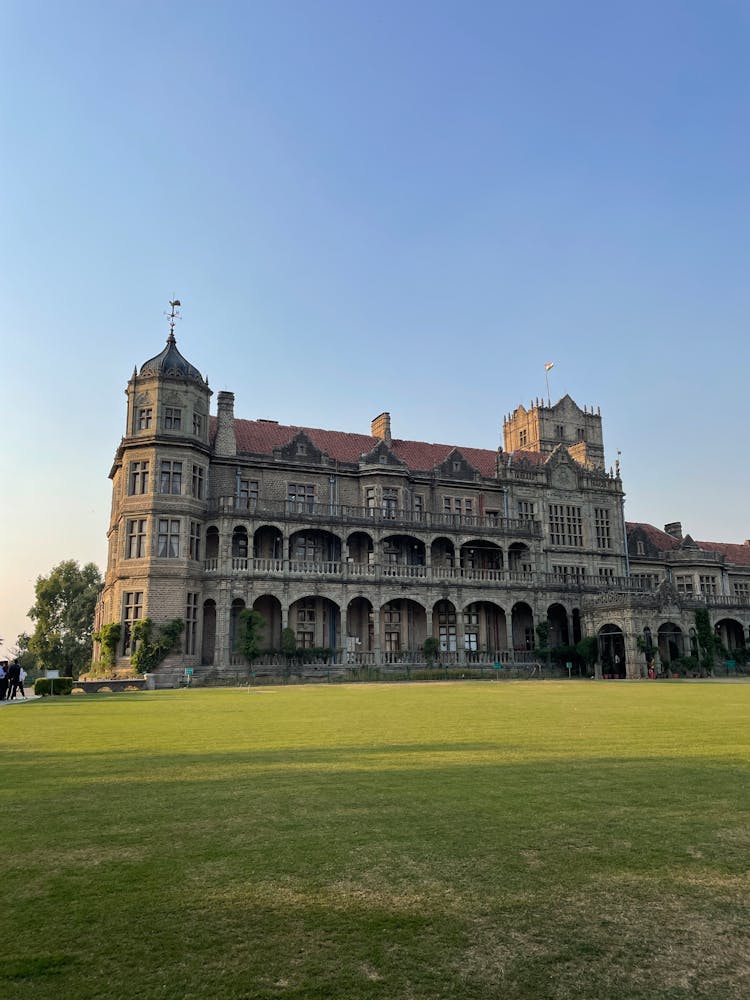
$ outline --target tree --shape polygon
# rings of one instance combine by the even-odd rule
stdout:
[[[37,658],[33,652],[29,649],[30,636],[26,633],[21,633],[17,638],[16,646],[11,652],[11,659],[17,659],[21,667],[25,670],[28,675],[33,675],[37,672],[38,666]]]
[[[576,645],[576,651],[588,669],[591,670],[594,666],[598,657],[599,650],[598,647],[598,639],[594,636],[589,636],[581,639]]]
[[[423,651],[428,667],[432,668],[439,654],[439,644],[437,639],[433,636],[429,636],[424,640],[423,647]]]
[[[238,641],[237,643],[239,651],[243,654],[251,666],[260,651],[260,640],[265,628],[265,620],[262,614],[254,609],[244,608],[239,615]]]
[[[700,608],[695,611],[696,636],[700,654],[700,669],[710,675],[713,671],[715,657],[720,651],[720,643],[711,626],[709,614],[706,608]]]
[[[80,568],[76,560],[66,560],[55,566],[47,577],[38,577],[35,588],[36,602],[27,614],[35,623],[34,631],[29,639],[28,647],[44,668],[58,669],[65,676],[77,677],[80,671],[88,665],[91,659],[94,610],[102,584],[100,572],[92,562]]]

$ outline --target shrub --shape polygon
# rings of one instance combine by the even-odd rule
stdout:
[[[38,678],[34,683],[34,694],[41,696],[46,696],[51,694],[58,695],[70,695],[73,687],[73,677],[48,678],[44,678]]]
[[[121,624],[118,622],[113,622],[102,626],[97,632],[94,632],[93,637],[100,645],[100,662],[102,667],[106,670],[112,670],[116,661],[117,648],[122,632]]]
[[[424,641],[423,646],[423,654],[429,666],[432,667],[437,659],[439,652],[439,641],[432,636],[428,636]]]
[[[151,634],[153,624],[150,618],[144,618],[135,622],[132,627],[132,637],[137,647],[131,658],[131,664],[138,674],[144,674],[152,670],[177,646],[179,638],[184,630],[184,621],[180,619],[173,619],[161,626],[158,637],[152,641]]]

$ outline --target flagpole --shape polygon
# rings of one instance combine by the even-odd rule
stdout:
[[[548,372],[545,367],[545,376],[547,392],[548,408],[551,406],[550,395],[549,385]]]

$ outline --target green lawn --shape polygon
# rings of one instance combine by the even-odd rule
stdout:
[[[534,682],[302,687],[76,696],[0,708],[0,835],[2,844],[0,998],[325,998],[409,1000],[440,998],[573,998],[583,1000],[750,997],[750,684]]]

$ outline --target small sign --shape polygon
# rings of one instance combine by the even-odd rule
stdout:
[[[727,670],[734,670],[736,667],[736,661],[734,660],[727,660],[726,663]]]
[[[184,671],[186,676],[192,676],[194,671],[195,670],[191,667],[185,667]]]
[[[502,669],[502,663],[498,661],[496,661],[493,665],[493,669],[498,670]]]
[[[46,677],[49,679],[58,679],[60,675],[59,670],[55,669],[48,669],[46,672]]]

